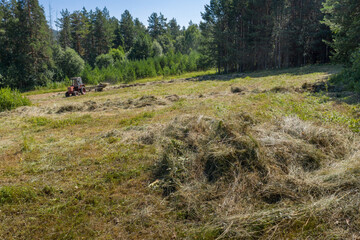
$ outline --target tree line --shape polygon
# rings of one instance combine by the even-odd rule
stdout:
[[[323,11],[325,15],[324,22],[327,26],[329,26],[333,34],[333,41],[327,43],[333,48],[333,57],[334,61],[344,63],[346,67],[343,71],[332,79],[335,83],[343,85],[351,91],[356,90],[360,93],[360,18],[360,1],[356,0],[345,0],[339,1],[331,0],[327,0],[324,5]]]
[[[325,44],[324,40],[331,42],[331,32],[328,26],[322,23],[324,15],[321,11],[323,0],[211,0],[209,4],[205,6],[205,10],[202,16],[204,21],[202,22],[201,27],[210,60],[215,63],[218,69],[223,72],[257,70],[262,69],[290,67],[299,66],[307,64],[324,63],[329,60],[330,52],[329,46]]]
[[[54,81],[60,81],[78,75],[86,75],[90,76],[89,71],[96,71],[116,66],[137,66],[144,60],[152,58],[151,62],[158,62],[160,56],[162,61],[174,59],[170,56],[181,56],[182,61],[181,65],[187,65],[193,51],[195,56],[200,44],[201,33],[198,25],[190,23],[187,28],[181,27],[174,18],[168,21],[163,14],[153,13],[148,20],[148,26],[144,25],[138,18],[133,18],[129,11],[125,10],[120,19],[110,16],[109,11],[105,8],[101,10],[97,8],[89,11],[84,8],[78,11],[70,12],[66,9],[61,11],[61,17],[55,22],[60,31],[55,33],[49,26],[46,20],[43,7],[39,5],[38,0],[17,0],[12,1],[0,0],[0,86],[9,86],[14,88],[27,89],[47,84]],[[162,70],[155,69],[157,75],[161,72],[165,74],[199,69],[191,67],[182,67],[172,71],[170,62],[162,65]],[[138,63],[126,64],[133,61]],[[169,70],[164,67],[168,66]]]
[[[0,0],[0,86],[8,86],[13,88],[28,89],[80,75],[88,82],[106,81],[130,81],[138,78],[174,74],[214,67],[221,73],[250,71],[264,69],[291,67],[327,62],[331,59],[344,63],[353,68],[351,75],[355,77],[359,57],[360,9],[358,0],[346,0],[342,1],[332,0],[211,0],[205,7],[200,25],[190,23],[188,27],[180,27],[175,18],[168,20],[162,13],[152,13],[146,26],[126,9],[119,19],[112,17],[107,9],[81,10],[70,12],[65,9],[55,23],[59,30],[55,35],[46,20],[43,7],[39,5],[38,0]]]

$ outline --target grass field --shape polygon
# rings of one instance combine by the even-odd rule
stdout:
[[[299,68],[251,73],[243,75],[206,75],[213,72],[194,73],[169,82],[157,82],[153,79],[138,81],[149,84],[123,88],[112,87],[107,91],[66,99],[63,93],[40,91],[27,94],[33,105],[0,114],[0,239],[273,239],[360,239],[360,153],[359,149],[360,113],[360,100],[356,93],[328,90],[312,91],[302,86],[324,81],[342,69],[338,66],[321,65]]]

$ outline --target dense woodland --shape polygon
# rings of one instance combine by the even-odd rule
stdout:
[[[211,1],[210,5],[206,6],[203,16],[204,21],[201,25],[202,32],[206,35],[208,47],[211,51],[218,68],[226,72],[231,71],[240,71],[287,67],[318,63],[323,63],[329,61],[329,47],[325,44],[323,40],[331,41],[331,33],[329,28],[320,22],[324,16],[321,11],[323,0],[298,0],[294,1],[284,0],[234,0],[232,1]]]
[[[211,0],[202,14],[203,20],[199,26],[190,22],[188,27],[180,27],[175,19],[168,20],[163,14],[153,13],[148,19],[147,26],[134,17],[126,10],[119,19],[112,17],[107,9],[83,10],[71,12],[67,10],[61,11],[61,16],[56,22],[59,33],[50,28],[45,16],[43,7],[39,5],[38,0],[15,0],[11,1],[1,0],[0,5],[0,86],[7,86],[24,90],[64,80],[80,74],[86,82],[93,83],[102,81],[125,82],[140,78],[179,74],[184,72],[215,67],[222,73],[250,71],[264,69],[289,67],[328,62],[330,58],[347,64],[350,68],[359,63],[360,33],[360,2],[356,0],[275,0]],[[356,76],[356,66],[349,75]]]

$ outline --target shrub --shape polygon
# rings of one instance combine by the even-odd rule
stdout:
[[[98,84],[98,82],[94,82],[94,78],[92,77],[93,73],[92,68],[89,64],[86,64],[84,69],[81,75],[82,79],[85,82],[83,83],[94,84]]]
[[[69,78],[77,76],[83,71],[85,64],[84,60],[78,55],[76,51],[70,48],[66,48],[66,49],[60,57],[58,64],[58,66],[61,70],[65,76],[69,77]]]
[[[86,66],[82,74],[83,80],[87,83],[96,84],[103,81],[114,83],[121,82],[129,82],[137,79],[160,76],[165,75],[163,76],[177,75],[186,72],[195,71],[199,69],[200,60],[200,54],[196,52],[193,52],[189,55],[176,54],[172,52],[170,52],[164,55],[153,57],[149,57],[139,54],[144,57],[134,58],[130,56],[130,60],[117,61],[113,62],[112,55],[119,52],[115,49],[112,49],[108,55],[100,55],[97,59],[97,63],[95,68],[91,69],[90,65]],[[140,51],[136,53],[142,52]]]
[[[146,59],[149,57],[151,57],[153,54],[153,44],[150,37],[147,35],[142,36],[138,37],[134,45],[129,54],[129,59],[135,60]]]
[[[120,62],[125,60],[125,55],[124,51],[120,45],[118,49],[111,49],[109,53],[112,57],[115,63],[116,62]]]
[[[9,88],[1,88],[0,91],[0,112],[2,111],[14,109],[20,106],[26,106],[31,105],[31,103],[29,99],[25,97],[24,98],[18,90],[12,90]]]
[[[159,41],[158,43],[155,39],[152,46],[153,51],[153,55],[156,56],[161,56],[163,53],[163,49],[159,43]]]
[[[106,68],[113,65],[114,64],[114,60],[112,56],[113,55],[107,54],[101,54],[103,55],[99,55],[96,59],[96,66],[101,69]]]

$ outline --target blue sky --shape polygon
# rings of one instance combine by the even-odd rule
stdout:
[[[52,12],[52,18],[55,19],[56,15],[60,18],[60,11],[67,8],[69,11],[80,10],[85,6],[88,10],[98,7],[101,9],[106,6],[110,12],[111,16],[115,16],[119,20],[122,14],[127,8],[135,19],[137,17],[147,26],[147,18],[154,12],[160,13],[159,12],[163,13],[168,20],[174,17],[181,26],[187,26],[191,19],[194,23],[199,23],[201,20],[201,15],[200,13],[204,11],[204,6],[210,2],[210,0],[104,0],[100,1],[90,0],[39,0],[40,4],[45,8],[47,18],[49,19],[49,4],[51,4]],[[55,29],[55,24],[52,25]]]

